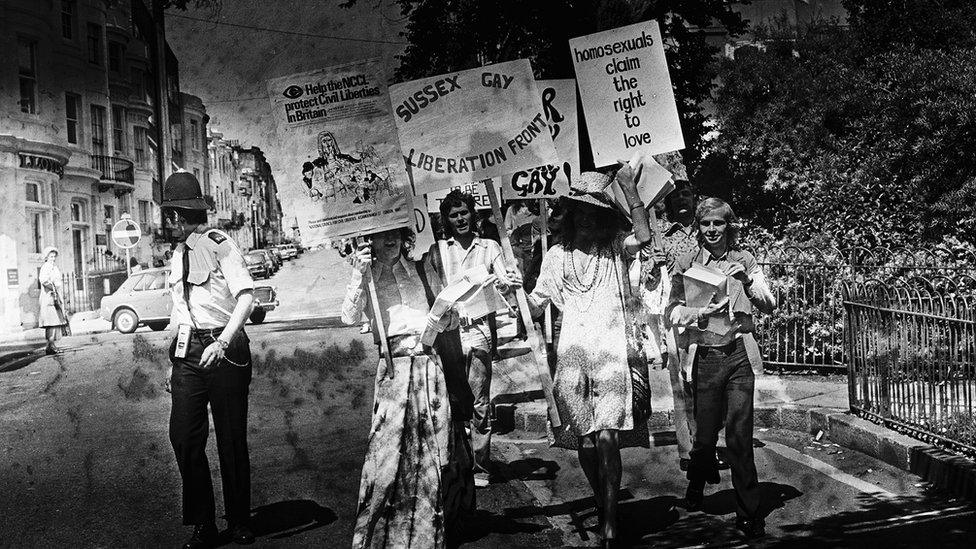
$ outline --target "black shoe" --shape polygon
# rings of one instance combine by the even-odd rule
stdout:
[[[230,525],[230,532],[233,542],[239,545],[247,545],[255,543],[255,535],[249,526],[245,524],[238,524],[236,525]]]
[[[688,471],[690,463],[690,459],[686,458],[679,458],[679,469],[682,471]]]
[[[765,536],[764,520],[760,518],[753,519],[749,519],[742,517],[736,518],[736,528],[738,529],[745,539],[753,539]]]
[[[623,542],[615,538],[609,538],[611,539],[604,538],[600,545],[601,549],[620,549],[625,547]]]
[[[192,535],[182,547],[184,549],[206,549],[217,545],[218,536],[218,532],[214,523],[194,526],[194,530]]]
[[[704,482],[700,481],[690,481],[686,491],[685,499],[686,503],[686,509],[689,511],[698,511],[702,508],[704,496]]]

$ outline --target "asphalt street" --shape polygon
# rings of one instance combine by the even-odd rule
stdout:
[[[168,365],[165,351],[170,333],[143,331],[135,334],[104,333],[66,338],[67,352],[53,357],[21,356],[0,377],[0,547],[177,547],[187,535],[180,518],[180,484],[167,433],[170,396],[161,389]],[[261,325],[247,325],[254,357],[249,430],[253,477],[253,508],[259,547],[348,547],[352,538],[360,472],[369,427],[376,356],[370,336],[341,325],[336,317],[349,267],[328,249],[292,261],[272,279],[283,305]],[[757,456],[770,536],[752,545],[767,547],[971,547],[976,535],[976,513],[970,505],[930,490],[920,479],[863,455],[789,431],[758,431]],[[495,457],[500,466],[496,482],[478,493],[480,513],[464,547],[555,547],[596,545],[590,495],[574,454],[548,447],[542,435],[513,431],[496,435]],[[685,483],[677,469],[673,431],[655,432],[653,448],[624,450],[622,535],[635,546],[684,547],[743,547],[730,528],[733,498],[728,481],[709,489],[703,512],[689,513],[680,505]],[[217,477],[217,460],[211,444],[211,465]]]

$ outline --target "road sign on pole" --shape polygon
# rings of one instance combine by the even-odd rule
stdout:
[[[126,268],[127,272],[131,277],[131,270],[130,249],[136,246],[139,242],[141,238],[141,230],[139,225],[128,216],[124,215],[122,219],[113,225],[111,233],[111,237],[114,243],[119,247],[125,250],[126,254]]]
[[[136,246],[139,242],[141,238],[141,230],[139,224],[135,222],[130,218],[124,218],[114,224],[111,233],[111,237],[114,243],[119,247],[123,249],[130,249]]]

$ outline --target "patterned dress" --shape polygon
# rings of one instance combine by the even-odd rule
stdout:
[[[393,368],[392,376],[383,357],[377,363],[372,421],[361,479],[356,525],[352,546],[356,549],[376,548],[441,549],[463,528],[463,520],[474,511],[475,501],[472,451],[464,430],[464,422],[471,414],[455,413],[456,404],[462,396],[456,393],[458,374],[463,373],[463,362],[445,360],[436,352],[420,344],[420,336],[426,325],[429,308],[424,285],[415,266],[403,259],[391,268],[376,263],[374,274],[382,318],[389,336]],[[366,305],[365,281],[355,269],[342,308],[342,320],[348,324],[360,324]],[[439,278],[427,276],[433,292],[440,290]],[[428,264],[420,267],[430,273]]]
[[[556,351],[556,371],[554,379],[554,396],[563,425],[551,431],[550,441],[553,446],[577,450],[579,437],[603,430],[620,430],[620,447],[649,446],[646,422],[634,420],[632,379],[628,359],[627,321],[623,306],[621,284],[621,263],[616,255],[608,249],[596,255],[568,251],[560,244],[552,247],[544,257],[538,282],[529,299],[532,306],[540,309],[551,302],[562,312],[562,327]],[[588,261],[582,271],[573,262],[572,253]]]

